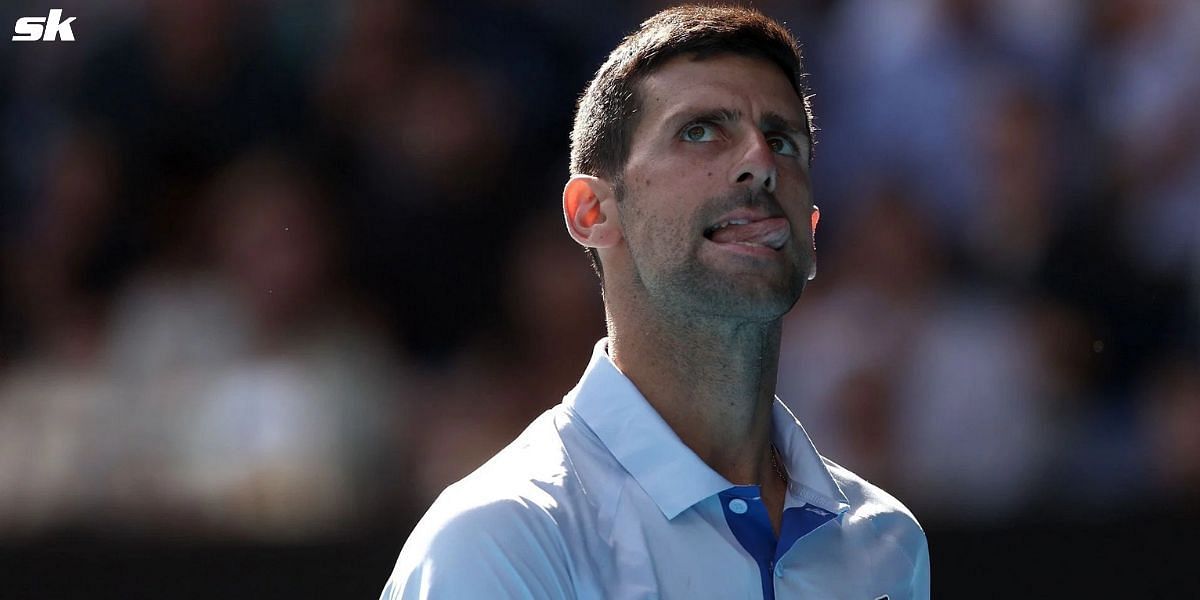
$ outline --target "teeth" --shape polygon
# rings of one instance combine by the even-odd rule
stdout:
[[[716,231],[730,225],[741,225],[748,224],[750,220],[742,219],[736,219],[724,222],[723,222],[713,227],[711,231]]]

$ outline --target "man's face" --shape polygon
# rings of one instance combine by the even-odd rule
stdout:
[[[784,315],[796,301],[815,267],[811,227],[812,205],[808,165],[809,144],[802,102],[780,69],[764,59],[721,54],[698,62],[686,55],[669,61],[641,82],[641,116],[632,139],[629,157],[623,173],[620,220],[632,267],[634,285],[644,288],[650,302],[661,308],[715,316],[773,319]]]

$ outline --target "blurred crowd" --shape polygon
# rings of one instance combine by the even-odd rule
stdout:
[[[563,228],[559,208],[574,100],[611,46],[662,2],[622,0],[604,8],[548,1],[268,0],[62,1],[54,6],[75,17],[73,44],[10,44],[0,57],[0,214],[0,540],[80,529],[115,534],[291,540],[321,539],[412,518],[446,485],[475,468],[574,385],[604,327],[598,280]],[[1095,521],[1162,509],[1200,515],[1200,107],[1200,4],[1190,0],[771,0],[756,5],[789,25],[805,45],[819,128],[814,178],[821,213],[820,273],[786,321],[778,391],[825,454],[897,494],[925,521],[987,526],[1052,517]],[[12,17],[46,12],[44,2],[10,2]]]

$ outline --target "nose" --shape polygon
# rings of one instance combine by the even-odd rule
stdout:
[[[747,185],[755,192],[759,188],[769,193],[774,193],[778,178],[776,158],[766,139],[761,132],[755,131],[731,172],[731,183]]]

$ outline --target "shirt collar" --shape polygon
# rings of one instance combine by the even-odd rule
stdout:
[[[814,505],[834,513],[843,513],[849,510],[850,505],[844,493],[831,474],[800,422],[783,402],[777,396],[773,403],[772,426],[774,443],[783,457],[789,480],[788,507],[805,503]]]
[[[606,351],[608,341],[605,337],[596,344],[590,363],[576,387],[567,394],[563,404],[578,414],[624,468],[654,501],[666,518],[671,519],[703,500],[733,486],[728,480],[713,470],[685,445],[628,378],[613,363]],[[789,499],[797,494],[800,499],[834,512],[843,512],[849,505],[801,426],[789,410],[776,398],[773,410],[773,438],[784,457],[790,480]]]

